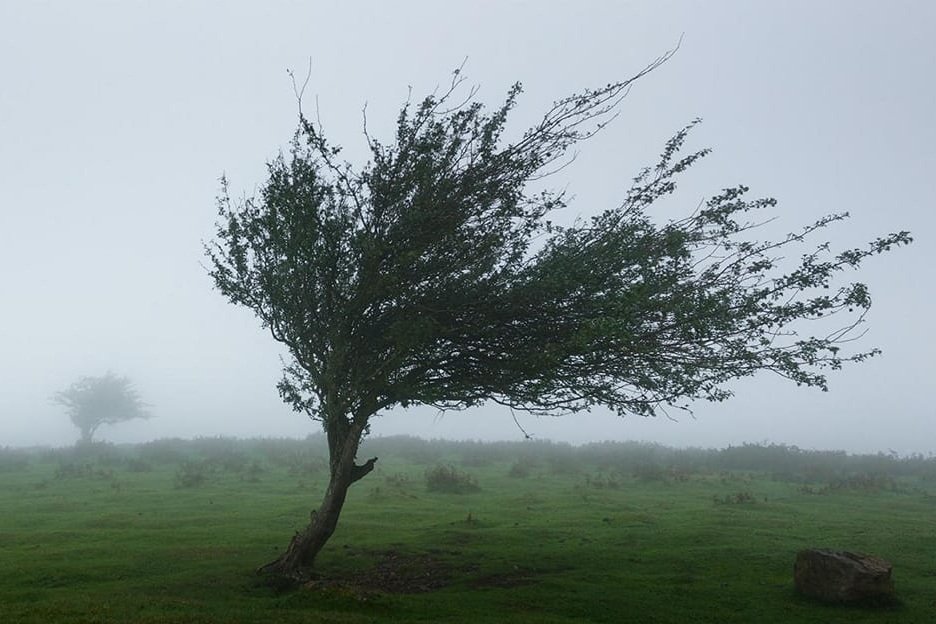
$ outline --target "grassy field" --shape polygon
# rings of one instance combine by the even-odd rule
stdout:
[[[213,439],[157,442],[133,447],[98,446],[83,450],[0,450],[0,620],[4,622],[789,622],[934,622],[936,613],[936,460],[809,452],[783,446],[747,446],[719,451],[678,451],[640,444],[607,444],[582,448],[545,444],[426,443],[410,439],[373,440],[362,455],[379,454],[378,469],[353,488],[338,531],[318,561],[319,579],[306,589],[280,592],[258,583],[252,569],[274,557],[319,500],[326,478],[321,440],[238,441]],[[821,606],[794,594],[791,567],[798,549],[816,546],[860,550],[892,561],[900,605],[875,609]]]

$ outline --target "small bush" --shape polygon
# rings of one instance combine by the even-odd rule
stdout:
[[[663,482],[668,481],[668,471],[662,466],[657,464],[641,463],[634,467],[633,474],[635,478],[643,482]]]
[[[839,491],[864,492],[897,491],[898,487],[894,479],[886,475],[874,474],[860,474],[832,480],[829,484],[827,489],[832,492]]]
[[[533,462],[527,459],[520,459],[512,464],[508,472],[508,476],[512,478],[528,478],[532,472]]]
[[[96,467],[93,463],[76,461],[67,461],[65,462],[60,462],[55,471],[55,478],[60,480],[63,479],[88,478],[111,479],[113,476],[113,471]]]
[[[250,464],[250,460],[246,454],[234,451],[217,457],[213,457],[208,460],[220,471],[229,473],[240,474],[248,468]]]
[[[319,473],[323,471],[327,468],[327,462],[324,456],[319,455],[306,450],[302,451],[294,451],[278,459],[278,463],[285,466],[290,475],[295,476],[307,476]]]
[[[0,472],[9,472],[22,470],[28,467],[30,460],[29,454],[23,450],[8,448],[0,448]]]
[[[55,470],[55,479],[61,479],[82,478],[92,476],[94,468],[91,463],[70,462],[60,462]]]
[[[479,491],[480,487],[472,476],[461,472],[450,466],[444,466],[440,465],[426,471],[426,479],[427,489],[432,492],[459,494],[471,493]]]
[[[682,482],[686,482],[690,480],[692,474],[689,469],[672,466],[666,466],[655,464],[642,463],[634,467],[633,472],[634,477],[639,480],[645,482],[663,482],[667,483]]]
[[[260,481],[261,475],[266,471],[260,462],[254,459],[241,473],[241,480],[252,483],[256,483]]]
[[[209,466],[204,462],[200,462],[188,460],[182,463],[176,473],[174,478],[176,488],[190,488],[199,487],[203,485],[207,482],[209,474]]]
[[[726,495],[722,497],[715,495],[713,498],[713,502],[720,505],[729,504],[750,504],[755,502],[755,498],[753,494],[747,491],[742,491],[734,494]]]
[[[586,474],[585,481],[585,486],[597,489],[620,489],[624,485],[619,479],[612,475],[605,475],[599,474],[593,477]]]

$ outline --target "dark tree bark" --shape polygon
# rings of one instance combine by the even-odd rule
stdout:
[[[369,459],[362,465],[356,465],[354,461],[364,426],[352,425],[345,438],[338,434],[329,436],[330,470],[330,481],[318,510],[312,512],[309,524],[302,530],[296,532],[284,552],[275,560],[258,568],[257,573],[294,581],[302,581],[308,577],[315,558],[334,533],[350,486],[371,472],[376,462],[376,457]]]

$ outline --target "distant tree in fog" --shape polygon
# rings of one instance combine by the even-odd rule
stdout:
[[[149,418],[150,414],[145,410],[145,406],[129,378],[116,375],[108,371],[106,375],[95,377],[83,377],[64,390],[58,392],[53,395],[53,401],[65,407],[72,422],[81,431],[81,443],[90,443],[96,431],[101,425],[117,423],[140,418]]]
[[[233,303],[248,307],[293,356],[278,387],[283,400],[322,423],[330,451],[330,481],[320,507],[279,558],[260,570],[300,579],[334,531],[350,486],[373,470],[375,459],[356,465],[356,453],[373,417],[393,406],[426,405],[459,410],[488,401],[535,413],[571,413],[603,405],[623,414],[653,415],[695,399],[722,401],[731,395],[728,381],[770,370],[800,385],[826,387],[823,371],[876,354],[875,349],[843,352],[843,346],[861,333],[859,325],[872,300],[862,283],[836,285],[832,279],[871,256],[910,241],[906,231],[883,236],[864,247],[833,253],[826,243],[802,247],[810,236],[847,216],[832,214],[776,241],[753,239],[752,232],[777,202],[769,198],[748,200],[746,186],[728,187],[701,204],[692,198],[684,217],[664,222],[648,213],[652,203],[674,192],[679,175],[709,153],[707,149],[682,153],[693,123],[668,140],[657,165],[640,171],[619,203],[569,227],[554,225],[548,218],[566,205],[566,194],[543,190],[539,181],[568,162],[570,149],[606,126],[633,82],[665,61],[665,56],[630,79],[555,101],[536,125],[509,142],[503,138],[506,120],[522,89],[515,84],[503,105],[489,113],[473,96],[456,99],[462,80],[458,70],[448,91],[401,107],[392,141],[380,142],[365,130],[371,160],[359,169],[339,159],[339,149],[326,141],[320,124],[302,115],[289,152],[268,163],[269,177],[256,196],[233,202],[223,178],[216,239],[205,247],[215,287]],[[778,258],[784,254],[800,258],[787,272]],[[835,327],[815,320],[845,316]]]

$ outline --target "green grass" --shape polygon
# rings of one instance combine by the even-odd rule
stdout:
[[[318,573],[343,582],[280,594],[258,583],[252,569],[274,558],[321,497],[325,472],[299,460],[279,461],[292,450],[245,445],[218,459],[210,449],[192,457],[206,474],[202,485],[179,488],[180,459],[168,456],[130,464],[125,455],[148,457],[143,448],[76,460],[90,469],[62,470],[74,460],[66,453],[33,453],[26,462],[0,466],[0,620],[4,622],[768,622],[936,622],[936,496],[927,477],[907,475],[874,483],[884,487],[835,487],[757,472],[698,469],[677,471],[612,469],[604,455],[601,460],[551,461],[531,455],[520,472],[506,452],[410,458],[384,453],[375,472],[354,486],[337,533],[318,560]],[[884,557],[893,563],[900,606],[877,610],[819,605],[796,596],[791,585],[795,552],[813,546],[858,550]],[[460,495],[428,491],[425,476],[435,465],[452,465],[475,480],[481,490]],[[380,591],[379,586],[431,590],[412,593]]]

